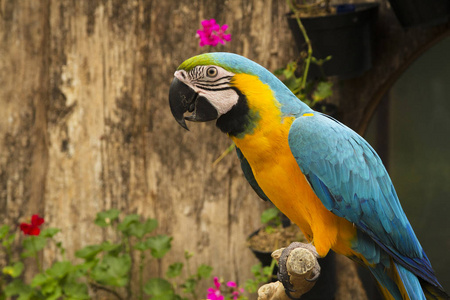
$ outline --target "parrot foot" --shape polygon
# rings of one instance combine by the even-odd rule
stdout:
[[[320,273],[321,272],[317,272],[314,276],[313,278],[305,278],[305,280],[311,282],[315,282],[319,279]]]
[[[299,300],[300,298],[293,297],[292,293],[296,292],[293,285],[292,285],[290,280],[290,276],[287,269],[287,261],[290,254],[294,249],[298,248],[302,248],[310,251],[316,258],[319,257],[315,248],[312,244],[306,244],[298,242],[293,242],[287,247],[283,250],[280,256],[279,261],[279,269],[277,275],[278,279],[283,285],[286,294],[290,299],[295,300]],[[309,282],[313,282],[317,281],[320,275],[320,267],[318,264],[310,271],[314,276],[311,278],[303,278]]]

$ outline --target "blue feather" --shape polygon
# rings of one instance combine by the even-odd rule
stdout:
[[[289,144],[292,152],[299,166],[325,207],[335,214],[355,224],[358,229],[370,238],[371,243],[363,242],[353,246],[370,261],[377,263],[376,259],[381,259],[380,252],[387,253],[395,260],[398,265],[438,287],[440,287],[430,263],[413,231],[411,226],[402,209],[396,193],[388,174],[376,152],[356,133],[337,121],[319,113],[315,112],[313,116],[299,117],[292,124],[289,135]],[[377,266],[372,273],[378,278],[381,274]],[[413,288],[418,286],[411,283]],[[409,276],[404,272],[405,278]]]

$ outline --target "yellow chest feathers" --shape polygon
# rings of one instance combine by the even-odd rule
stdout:
[[[276,101],[270,88],[252,75],[243,75],[239,74],[233,83],[246,97],[250,111],[257,112],[257,123],[251,132],[239,137],[231,137],[235,144],[240,149],[250,165],[256,180],[264,192],[275,205],[290,219],[300,227],[308,239],[313,240],[319,255],[326,255],[330,248],[340,247],[339,239],[343,238],[343,233],[347,241],[355,233],[350,223],[328,211],[317,197],[304,176],[289,148],[288,139],[289,130],[295,117],[285,117],[281,116],[280,104]],[[341,226],[345,226],[345,233],[340,231]],[[339,249],[341,253],[346,251]]]

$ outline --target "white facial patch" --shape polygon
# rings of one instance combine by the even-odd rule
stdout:
[[[231,88],[230,83],[229,85],[231,79],[235,74],[217,66],[208,65],[204,66],[198,66],[188,72],[184,70],[179,70],[175,72],[174,76],[194,90],[197,93],[201,96],[205,97],[217,110],[219,117],[231,110],[233,106],[237,104],[239,96],[235,90]]]
[[[237,104],[239,97],[235,90],[231,89],[225,89],[227,90],[211,91],[205,90],[200,92],[199,94],[209,100],[209,101],[216,109],[219,115],[220,116],[230,111],[233,106]]]

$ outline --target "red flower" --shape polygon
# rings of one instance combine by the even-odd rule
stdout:
[[[23,223],[20,224],[20,228],[26,236],[27,235],[33,235],[37,236],[41,233],[40,232],[39,226],[43,224],[45,220],[37,215],[33,215],[31,219],[31,224]]]

